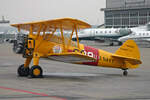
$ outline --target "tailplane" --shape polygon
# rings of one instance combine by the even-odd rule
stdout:
[[[124,60],[125,64],[126,67],[129,68],[137,68],[139,64],[141,64],[142,63],[140,59],[140,54],[139,49],[136,43],[132,40],[127,40],[115,53],[113,57],[116,57]]]

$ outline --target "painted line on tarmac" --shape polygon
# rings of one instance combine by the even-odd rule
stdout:
[[[0,89],[9,90],[19,92],[31,94],[40,96],[53,98],[59,100],[67,100],[67,99],[53,96],[49,96],[48,94],[43,93],[39,93],[25,90],[17,89],[11,88],[0,86]]]

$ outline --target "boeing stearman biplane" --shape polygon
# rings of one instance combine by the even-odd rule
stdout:
[[[129,40],[124,43],[114,54],[105,51],[81,44],[79,44],[78,34],[78,30],[81,29],[89,28],[91,27],[89,24],[79,20],[70,18],[61,18],[63,19],[58,19],[43,21],[27,23],[19,24],[13,24],[11,25],[17,28],[18,28],[19,33],[21,29],[28,31],[29,31],[29,33],[24,46],[24,51],[23,55],[26,59],[24,63],[25,64],[20,65],[18,69],[18,75],[21,76],[27,76],[29,75],[34,78],[41,77],[43,73],[42,69],[39,65],[39,59],[42,58],[47,58],[53,60],[67,62],[69,63],[82,64],[97,66],[100,66],[112,68],[118,68],[123,70],[123,75],[127,76],[128,72],[126,71],[129,69],[137,68],[141,63],[139,50],[136,44],[133,40]],[[69,37],[65,37],[63,33],[64,31],[65,30],[72,30],[72,32]],[[72,39],[73,34],[76,34],[77,42],[73,42]],[[56,30],[60,29],[61,35],[55,35],[56,31]],[[33,59],[33,66],[29,69],[29,65],[32,59]]]

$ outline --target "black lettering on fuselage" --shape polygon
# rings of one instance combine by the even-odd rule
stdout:
[[[134,46],[129,45],[125,45],[130,48],[134,48]]]
[[[102,60],[101,56],[99,56],[99,60]]]
[[[99,60],[103,60],[102,61],[110,63],[114,63],[114,60],[110,58],[106,57],[102,56],[104,57],[99,56]]]

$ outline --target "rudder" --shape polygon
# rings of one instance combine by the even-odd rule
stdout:
[[[140,58],[140,54],[139,49],[136,43],[132,40],[128,40],[114,53],[118,55],[125,56],[135,58],[139,60]]]
[[[114,53],[121,56],[128,57],[135,59],[140,60],[140,52],[138,47],[136,43],[132,40],[128,40]],[[126,67],[130,68],[134,68],[138,67],[139,64],[135,65],[132,64],[127,61],[125,61]]]

